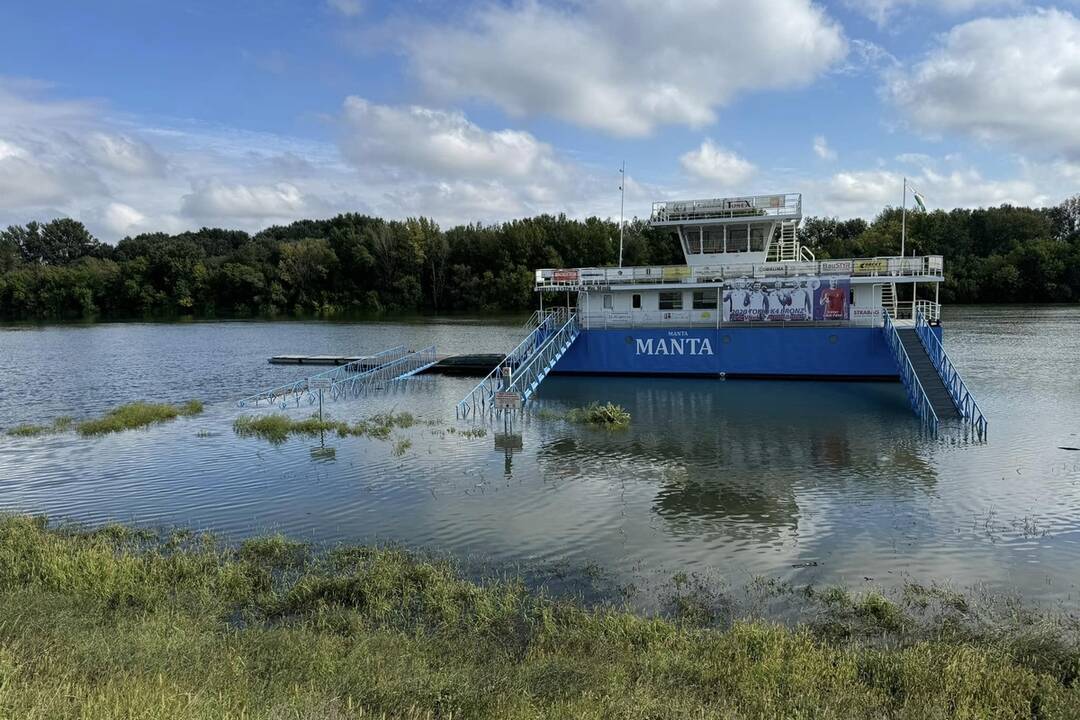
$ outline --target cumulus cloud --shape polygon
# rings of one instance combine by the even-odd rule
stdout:
[[[467,120],[463,114],[416,106],[398,107],[374,104],[352,95],[344,103],[344,134],[341,146],[346,157],[360,166],[373,164],[414,170],[426,173],[444,173],[459,177],[484,178],[494,177],[519,179],[539,176],[543,178],[564,174],[565,168],[555,157],[553,149],[527,132],[506,129],[495,131],[485,130]]]
[[[718,146],[710,139],[705,139],[697,149],[687,152],[680,157],[680,162],[685,171],[697,178],[714,181],[724,188],[739,186],[755,174],[756,168],[753,164],[731,151]]]
[[[492,102],[513,115],[549,114],[577,124],[624,136],[641,136],[664,124],[705,125],[716,120],[716,109],[743,91],[794,87],[808,84],[846,53],[846,42],[840,27],[810,0],[776,0],[770,3],[748,3],[737,0],[691,0],[687,2],[643,0],[599,0],[589,3],[557,4],[526,0],[510,6],[491,4],[473,9],[460,26],[412,29],[403,40],[415,75],[432,95],[448,100],[474,98]]]
[[[1023,16],[1007,18],[983,18],[953,27],[934,48],[909,71],[888,73],[886,92],[919,129],[932,133],[952,132],[970,134],[983,141],[1006,143],[1037,155],[1060,153],[1070,157],[1080,157],[1080,21],[1070,13],[1057,10],[1041,10]]]
[[[822,135],[817,135],[813,140],[812,148],[814,152],[820,159],[832,161],[837,158],[836,152],[829,146],[826,138]]]
[[[143,140],[125,135],[117,135],[99,131],[88,133],[85,145],[90,158],[105,167],[127,174],[136,176],[161,175],[165,169],[165,160],[156,150]]]
[[[359,15],[363,12],[363,3],[359,0],[326,0],[326,4],[330,9],[347,17],[355,17]]]

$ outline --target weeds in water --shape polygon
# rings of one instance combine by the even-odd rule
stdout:
[[[395,441],[392,450],[393,455],[399,457],[405,454],[409,448],[411,448],[412,444],[411,440],[407,438],[402,438]]]
[[[417,422],[412,414],[403,412],[379,414],[353,424],[326,418],[320,420],[316,414],[304,419],[294,419],[285,414],[275,413],[255,416],[245,415],[236,418],[233,424],[234,432],[243,437],[260,437],[274,444],[284,443],[291,435],[315,436],[325,433],[335,433],[340,437],[356,436],[382,440],[389,439],[394,428],[410,428]]]
[[[125,404],[111,410],[101,418],[77,423],[76,429],[82,436],[93,436],[141,428],[175,419],[182,416],[191,416],[199,414],[203,411],[203,403],[198,400],[192,400],[180,405],[145,402],[141,401]]]
[[[613,403],[602,403],[594,402],[582,408],[573,409],[568,412],[566,417],[570,422],[610,428],[624,428],[630,424],[631,416],[629,412],[620,406]]]
[[[830,717],[834,718],[1073,717],[1080,704],[1079,645],[1050,620],[1016,612],[1015,624],[998,624],[983,634],[953,624],[887,623],[899,629],[880,627],[894,612],[872,595],[852,599],[834,622],[870,622],[866,634],[830,635],[807,626],[788,628],[766,622],[737,620],[723,628],[702,627],[694,576],[683,576],[676,585],[686,599],[682,618],[645,617],[612,607],[594,608],[529,592],[519,579],[470,583],[449,563],[387,548],[341,547],[323,555],[281,536],[254,539],[233,550],[206,536],[174,533],[154,541],[144,531],[49,529],[42,518],[0,518],[0,684],[5,717],[324,718],[550,718],[587,717],[727,718]]]
[[[475,427],[460,431],[460,436],[469,439],[486,437],[487,433],[486,429],[482,427]]]
[[[48,434],[64,432],[71,428],[74,420],[69,416],[61,416],[54,420],[51,425],[28,424],[21,424],[8,429],[5,434],[14,437],[36,437]]]

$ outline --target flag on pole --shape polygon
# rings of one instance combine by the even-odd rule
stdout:
[[[921,193],[916,190],[912,187],[912,193],[914,201],[918,207],[921,211],[926,212],[926,208],[924,198]]]

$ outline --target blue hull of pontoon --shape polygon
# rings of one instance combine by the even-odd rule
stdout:
[[[898,379],[897,367],[880,328],[769,328],[754,327],[710,329],[584,329],[554,368],[554,372],[590,374],[702,375],[737,377],[794,377],[880,379]],[[934,328],[940,338],[941,328]]]

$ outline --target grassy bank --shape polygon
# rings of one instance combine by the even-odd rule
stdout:
[[[375,415],[369,418],[353,423],[331,419],[327,415],[321,420],[317,414],[304,418],[295,418],[279,413],[260,415],[244,415],[237,418],[233,423],[234,432],[243,437],[259,437],[275,444],[284,443],[291,435],[316,436],[324,433],[335,434],[341,437],[353,436],[366,437],[383,440],[388,439],[395,428],[405,429],[413,426],[417,421],[411,413],[405,412],[397,413],[389,412]]]
[[[151,425],[176,419],[178,417],[188,417],[201,414],[205,408],[200,400],[191,400],[182,404],[155,403],[140,401],[120,405],[110,410],[100,417],[86,420],[76,423],[71,417],[65,416],[58,418],[50,425],[34,424],[22,424],[9,428],[4,432],[10,437],[33,437],[64,432],[74,427],[79,434],[89,437],[147,427]]]
[[[1024,630],[982,636],[943,626],[930,633],[912,631],[905,612],[883,597],[830,592],[822,607],[834,604],[869,630],[855,636],[807,626],[791,629],[760,621],[738,621],[726,627],[702,627],[691,611],[665,620],[537,596],[512,579],[480,585],[463,579],[451,565],[391,549],[344,547],[317,555],[281,537],[266,537],[229,550],[209,538],[181,532],[163,537],[118,526],[92,532],[48,529],[39,518],[0,519],[0,718],[567,718],[760,718],[793,717],[878,718],[1069,718],[1080,710],[1077,646]]]

